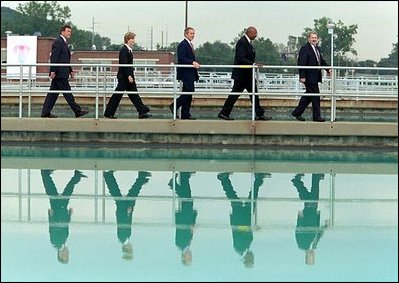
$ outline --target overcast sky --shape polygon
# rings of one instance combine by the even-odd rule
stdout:
[[[207,41],[212,42],[219,40],[226,43],[230,43],[234,37],[246,27],[252,25],[258,28],[258,36],[268,38],[275,43],[282,43],[286,45],[289,35],[300,36],[306,27],[314,27],[314,20],[329,16],[335,23],[340,20],[346,26],[358,24],[358,32],[355,36],[356,42],[354,46],[358,53],[357,59],[361,60],[370,59],[377,61],[391,53],[393,43],[398,43],[398,1],[357,1],[318,1],[314,2],[306,1],[287,1],[283,2],[271,1],[256,2],[252,1],[233,2],[211,1],[118,1],[106,2],[68,1],[58,1],[61,6],[68,6],[71,10],[71,22],[80,29],[92,31],[94,17],[94,31],[101,36],[111,38],[112,43],[118,44],[123,42],[123,36],[126,31],[133,31],[137,34],[136,43],[148,49],[157,44],[163,45],[182,40],[185,21],[185,7],[188,2],[188,25],[196,28],[195,46],[197,47]],[[24,3],[30,1],[1,1],[1,5],[16,9],[18,3]]]

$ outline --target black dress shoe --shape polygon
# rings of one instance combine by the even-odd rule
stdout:
[[[221,113],[219,113],[218,116],[218,118],[226,120],[233,120],[235,119]]]
[[[186,118],[181,118],[181,120],[194,120],[198,119],[192,116],[190,116]]]
[[[296,115],[290,114],[293,116],[298,120],[301,121],[305,121],[305,117],[304,119],[301,115]]]
[[[104,115],[105,118],[112,119],[117,119],[117,117],[113,116],[114,115],[108,116]]]
[[[174,111],[173,107],[174,109],[174,104],[173,103],[169,105],[169,108],[173,116]],[[176,118],[179,118],[179,114],[178,116],[176,112]]]
[[[57,116],[50,113],[50,114],[45,115],[41,115],[42,118],[57,118]]]
[[[82,110],[74,115],[76,116],[74,117],[78,118],[85,115],[89,113],[89,111],[87,110]]]
[[[325,119],[320,117],[318,118],[313,119],[313,121],[318,122],[325,122]]]
[[[144,113],[146,114],[141,114],[139,115],[139,119],[143,119],[150,118],[152,115],[148,113]]]
[[[262,116],[258,116],[254,119],[260,121],[265,121],[272,120],[272,117],[261,115]]]

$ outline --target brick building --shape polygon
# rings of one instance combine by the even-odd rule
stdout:
[[[98,63],[111,64],[118,64],[119,51],[105,51],[101,50],[85,51],[73,50],[72,53],[71,63],[82,64]],[[167,51],[134,51],[134,64],[170,64],[175,62],[175,57],[173,52]],[[49,63],[52,42],[55,39],[51,37],[37,37],[37,63]],[[7,37],[1,37],[1,59],[2,63],[7,63]],[[37,73],[48,73],[48,66],[38,66]],[[159,68],[158,71],[167,72],[169,68]],[[117,67],[113,67],[108,71],[117,72]],[[7,71],[2,69],[1,72],[4,73]],[[87,69],[86,67],[81,69]]]

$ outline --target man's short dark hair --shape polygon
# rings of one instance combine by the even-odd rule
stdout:
[[[67,24],[66,24],[62,26],[61,25],[60,32],[60,33],[66,30],[67,28],[72,29],[71,25]]]

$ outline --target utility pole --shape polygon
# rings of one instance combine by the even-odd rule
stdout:
[[[164,31],[161,31],[161,49],[165,48],[164,47],[164,39],[163,41],[164,35]]]
[[[96,47],[94,43],[95,31],[94,26],[95,24],[94,17],[92,17],[92,43],[91,41],[92,46],[92,50],[96,50]]]
[[[150,44],[151,49],[150,49],[152,52],[153,48],[153,27],[151,27],[151,46]]]
[[[165,45],[166,49],[168,46],[168,25],[166,25],[166,38],[165,42],[166,41]]]
[[[185,28],[188,27],[188,1],[185,1]]]

